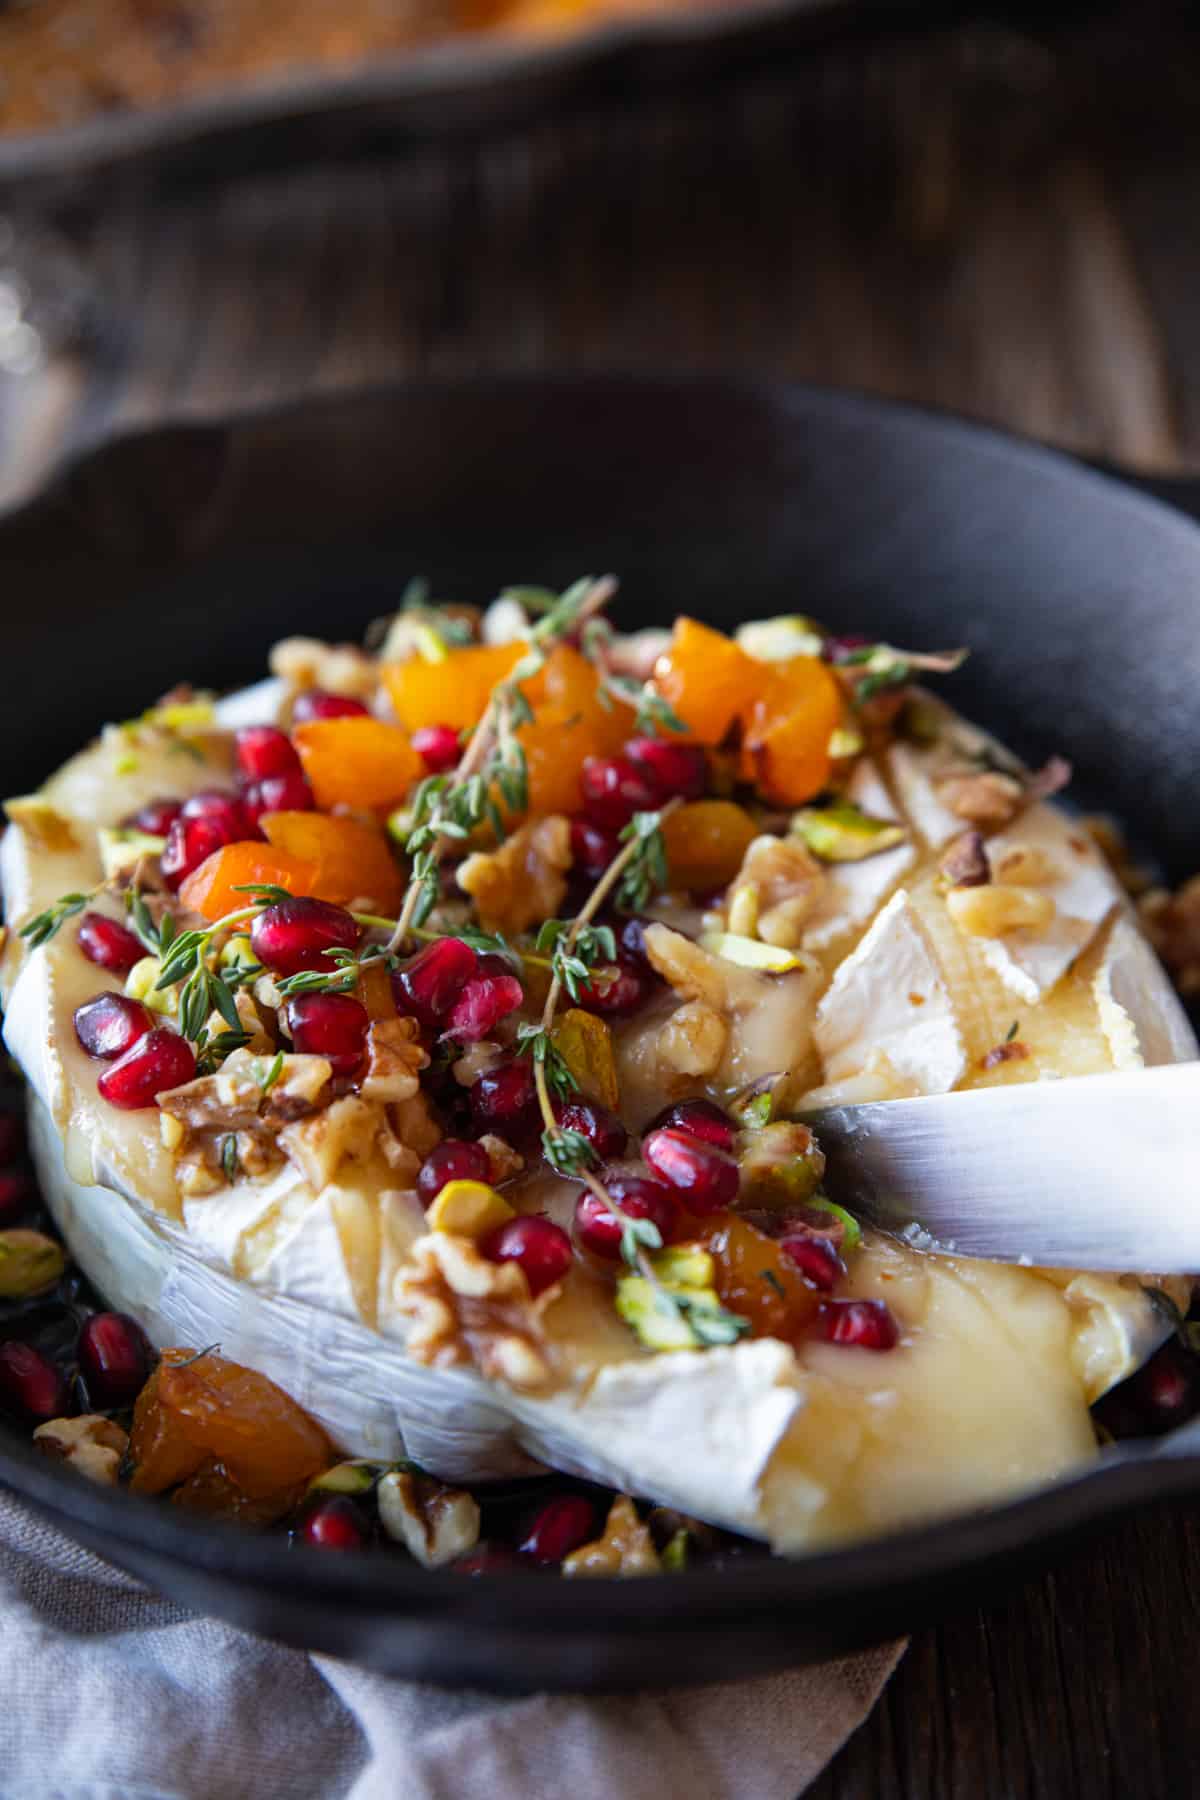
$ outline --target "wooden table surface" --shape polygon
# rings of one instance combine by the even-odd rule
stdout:
[[[406,375],[557,367],[732,368],[876,390],[954,409],[1146,470],[1200,465],[1200,41],[1145,3],[1103,21],[1032,30],[978,22],[890,36],[836,38],[792,60],[691,91],[512,128],[483,141],[420,145],[370,162],[254,176],[153,201],[132,178],[111,183],[102,217],[75,222],[39,256],[39,275],[82,321],[77,340],[55,345],[30,373],[0,378],[0,505],[35,486],[63,455],[118,428]],[[1179,1505],[1131,1521],[1047,1576],[981,1612],[965,1591],[960,1615],[915,1639],[881,1705],[811,1792],[824,1800],[1178,1797],[1199,1792],[1200,1532],[1196,1509]]]

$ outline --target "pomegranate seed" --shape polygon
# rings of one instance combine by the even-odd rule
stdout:
[[[282,811],[306,811],[315,809],[315,800],[309,782],[300,770],[293,770],[277,776],[268,777],[247,787],[243,796],[243,806],[248,818],[257,830],[261,819],[266,814]]]
[[[1200,1406],[1196,1364],[1182,1354],[1177,1344],[1170,1342],[1160,1348],[1131,1381],[1131,1394],[1145,1428],[1157,1433],[1168,1431],[1193,1416]]]
[[[598,1528],[596,1511],[593,1503],[580,1495],[564,1495],[548,1502],[535,1514],[519,1547],[519,1553],[525,1559],[543,1567],[557,1566],[573,1551],[596,1537]]]
[[[241,771],[253,782],[299,770],[300,760],[287,735],[272,725],[244,727],[236,732],[235,745],[237,762]]]
[[[508,972],[498,976],[483,976],[467,982],[450,1011],[443,1036],[457,1038],[466,1042],[476,1042],[489,1035],[497,1024],[522,1005],[524,995],[520,982]]]
[[[19,1154],[23,1140],[23,1127],[20,1115],[16,1111],[0,1112],[0,1165],[9,1162]]]
[[[705,1215],[727,1210],[736,1199],[740,1184],[737,1163],[685,1131],[667,1127],[652,1132],[643,1142],[643,1155],[655,1172],[681,1192],[684,1204],[690,1212]]]
[[[431,773],[445,773],[457,767],[462,755],[458,732],[449,724],[435,724],[417,730],[412,734],[411,741],[413,748],[420,755]]]
[[[153,1027],[154,1021],[150,1011],[141,1003],[121,993],[105,992],[79,1007],[73,1015],[76,1035],[84,1051],[91,1057],[111,1061],[121,1056]]]
[[[595,972],[591,981],[580,986],[577,1005],[587,1011],[606,1017],[626,1017],[636,1011],[646,1000],[649,990],[649,982],[640,968],[631,958],[621,956],[615,964],[604,965]]]
[[[482,1542],[449,1564],[450,1571],[470,1577],[484,1576],[512,1571],[519,1566],[519,1559],[515,1552],[503,1546]]]
[[[83,955],[94,964],[117,974],[125,974],[148,953],[136,935],[122,924],[97,912],[84,911],[78,928],[76,941]]]
[[[328,952],[337,949],[354,950],[362,935],[362,929],[349,912],[328,902],[309,897],[295,897],[270,906],[256,916],[251,927],[251,941],[254,952],[260,962],[275,973],[290,975],[305,970],[335,968]]]
[[[417,1190],[427,1208],[450,1181],[468,1180],[486,1183],[489,1179],[490,1171],[488,1156],[480,1145],[465,1140],[446,1138],[433,1149],[422,1164],[417,1177]]]
[[[511,1261],[516,1262],[525,1274],[531,1294],[535,1297],[565,1276],[572,1262],[572,1247],[567,1233],[545,1216],[524,1216],[507,1221],[483,1240],[479,1248],[486,1259],[496,1263]]]
[[[369,1539],[369,1525],[359,1506],[347,1496],[331,1496],[318,1504],[305,1518],[300,1528],[299,1536],[304,1543],[323,1550],[350,1551],[365,1548]]]
[[[654,809],[658,803],[657,790],[642,768],[625,757],[606,758],[588,757],[583,762],[580,779],[584,813],[592,823],[608,831],[618,831],[628,823],[636,812]]]
[[[556,1120],[562,1129],[578,1133],[585,1138],[601,1162],[615,1160],[623,1154],[628,1140],[628,1133],[622,1121],[612,1112],[598,1103],[578,1099],[554,1104]]]
[[[0,1226],[9,1226],[33,1205],[36,1196],[32,1183],[24,1173],[12,1171],[0,1172]]]
[[[300,693],[294,699],[292,711],[292,722],[298,724],[318,720],[367,715],[368,707],[360,700],[319,689],[311,689]]]
[[[722,1108],[705,1099],[694,1099],[671,1105],[656,1117],[649,1129],[668,1127],[685,1133],[726,1153],[732,1153],[735,1146],[738,1128],[733,1120]]]
[[[486,1072],[478,1078],[468,1092],[473,1126],[480,1135],[495,1131],[509,1138],[525,1135],[536,1124],[537,1104],[532,1062],[527,1058],[515,1058]]]
[[[434,941],[414,957],[396,979],[398,1003],[426,1026],[433,1027],[441,1024],[467,982],[478,973],[478,955],[464,941],[453,937],[444,937]]]
[[[154,836],[165,837],[182,811],[182,802],[172,797],[153,799],[122,822],[124,826]]]
[[[132,1405],[149,1377],[154,1361],[154,1351],[143,1329],[131,1316],[105,1311],[87,1319],[80,1333],[77,1352],[80,1370],[86,1384],[91,1405],[102,1410]]]
[[[156,1027],[135,1042],[127,1052],[101,1075],[97,1083],[98,1091],[105,1100],[122,1110],[135,1110],[152,1106],[157,1094],[188,1082],[195,1077],[196,1059],[192,1046],[176,1032],[165,1027]]]
[[[364,1056],[370,1019],[366,1008],[352,995],[333,993],[302,994],[288,1002],[285,1021],[296,1052],[323,1057],[330,1062],[334,1075],[349,1076],[356,1072]]]
[[[846,1273],[845,1264],[828,1238],[812,1235],[799,1234],[782,1237],[779,1241],[781,1249],[798,1268],[808,1281],[823,1292],[832,1292],[838,1282]]]
[[[161,872],[169,888],[175,892],[185,879],[213,853],[228,844],[262,836],[236,795],[213,791],[194,795],[185,802],[178,817],[171,826],[160,859]]]
[[[625,747],[625,756],[639,768],[656,789],[660,800],[678,796],[686,800],[697,800],[705,794],[708,781],[707,760],[703,749],[699,746],[674,740],[647,737],[630,740]]]
[[[593,880],[599,877],[619,853],[621,847],[616,831],[606,831],[585,818],[576,816],[570,822],[570,844],[573,866]]]
[[[16,1341],[0,1342],[0,1407],[31,1422],[40,1422],[64,1415],[70,1404],[68,1385],[62,1371],[31,1345]]]
[[[875,1351],[885,1351],[894,1348],[899,1340],[899,1331],[893,1315],[885,1302],[877,1300],[828,1300],[821,1303],[817,1324],[817,1335],[832,1343],[854,1346]]]
[[[672,1190],[653,1179],[622,1174],[599,1178],[624,1216],[648,1220],[657,1227],[665,1244],[672,1238],[678,1217],[678,1202]],[[575,1233],[582,1246],[605,1260],[618,1261],[621,1255],[622,1220],[589,1190],[585,1190],[577,1201],[574,1218]]]

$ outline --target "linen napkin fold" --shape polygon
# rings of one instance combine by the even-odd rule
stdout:
[[[336,1659],[285,1649],[179,1607],[72,1543],[11,1496],[0,1493],[0,1797],[9,1800],[363,1800],[600,1800],[795,1800],[868,1713],[904,1650],[901,1644],[783,1675],[695,1690],[605,1698],[542,1695],[522,1698],[443,1690],[373,1674]]]

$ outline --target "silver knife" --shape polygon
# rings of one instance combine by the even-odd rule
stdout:
[[[928,1249],[991,1260],[1084,1269],[1176,1273],[1200,1273],[1200,1061],[1127,1072],[1044,1081],[944,1095],[828,1108],[804,1114],[828,1158],[826,1185],[831,1197],[871,1222]]]

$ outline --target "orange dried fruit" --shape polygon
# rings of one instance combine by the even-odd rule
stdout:
[[[480,720],[496,685],[507,677],[529,648],[525,641],[496,646],[474,645],[452,650],[442,659],[433,661],[418,655],[384,667],[381,674],[396,713],[406,732],[438,724],[447,724],[460,731],[474,726]],[[531,701],[541,696],[536,677],[524,689]]]
[[[808,1284],[777,1241],[735,1214],[722,1214],[706,1226],[700,1237],[714,1261],[714,1287],[723,1306],[750,1321],[753,1336],[793,1342],[804,1334],[819,1309],[820,1295]]]
[[[168,1349],[135,1405],[129,1452],[134,1470],[130,1485],[136,1492],[159,1493],[193,1478],[210,1463],[220,1464],[221,1475],[248,1503],[295,1493],[335,1459],[331,1444],[322,1429],[269,1378],[210,1351],[197,1355],[185,1349]]]
[[[758,832],[754,822],[746,810],[731,801],[712,799],[685,804],[663,822],[662,830],[667,857],[671,887],[703,890],[725,886],[737,874],[748,846]]]
[[[356,899],[369,899],[377,911],[392,917],[400,902],[404,883],[382,829],[354,819],[308,811],[280,811],[263,815],[260,825],[272,846],[315,867],[314,885],[307,891],[334,904],[345,905]]]
[[[677,619],[669,647],[654,667],[655,686],[694,736],[706,746],[721,743],[737,720],[744,718],[770,683],[771,668],[752,658],[727,636],[685,616]]]
[[[843,718],[843,693],[833,672],[817,658],[801,656],[774,665],[769,672],[769,682],[744,722],[743,739],[746,771],[768,798],[781,805],[801,805],[828,784],[831,769],[830,740]]]
[[[425,771],[423,762],[404,730],[368,716],[349,716],[305,722],[296,728],[292,738],[320,809],[329,810],[340,804],[358,808],[383,808],[399,803]]]
[[[252,896],[237,890],[252,885],[280,886],[296,896],[313,894],[316,869],[313,863],[257,841],[244,841],[227,845],[211,854],[182,884],[179,897],[184,906],[215,922],[227,914],[250,905]]]

